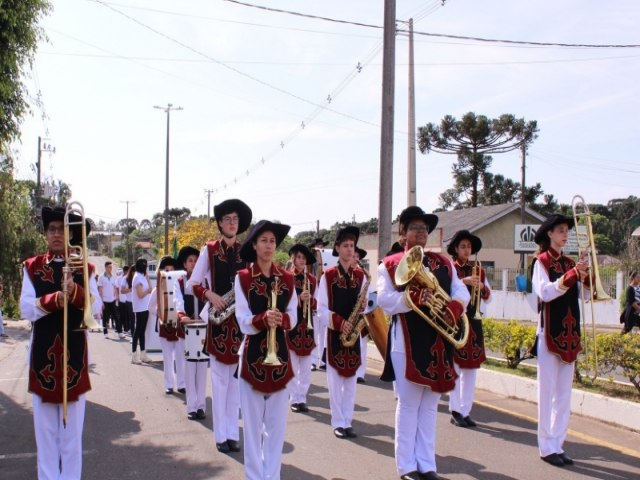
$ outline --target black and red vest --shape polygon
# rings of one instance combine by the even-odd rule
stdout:
[[[330,314],[326,345],[327,351],[327,360],[331,366],[337,370],[338,374],[344,377],[351,377],[355,375],[361,364],[361,355],[360,342],[358,341],[351,347],[345,347],[340,340],[341,333],[340,327],[343,322],[348,320],[354,309],[364,281],[364,273],[359,267],[345,272],[341,264],[328,268],[324,273],[327,284],[328,306]]]
[[[241,243],[236,242],[229,248],[222,240],[207,242],[207,252],[211,277],[213,283],[212,291],[221,296],[232,290],[236,273],[247,267],[247,263],[239,255]],[[229,365],[237,364],[239,360],[239,353],[243,337],[236,319],[235,315],[231,315],[226,321],[219,325],[208,322],[205,347],[207,352],[219,362]],[[200,286],[194,286],[194,293],[199,296],[201,301],[206,302],[204,295],[205,289]]]
[[[57,307],[55,299],[58,291],[62,296],[63,267],[65,262],[53,260],[51,253],[30,258],[24,262],[25,267],[34,288],[41,307],[50,313],[33,322],[32,338],[30,352],[29,382],[28,391],[39,396],[44,403],[62,403],[63,399],[62,371],[63,343],[63,309]],[[73,274],[73,280],[77,286],[74,296],[69,302],[68,308],[67,325],[68,342],[67,395],[68,401],[77,401],[79,396],[91,390],[89,372],[87,342],[85,330],[80,329],[83,320],[84,300],[83,280],[81,274]],[[89,263],[89,275],[93,275],[94,266]]]
[[[461,348],[454,351],[454,360],[461,368],[472,369],[480,368],[481,364],[486,360],[482,321],[474,319],[477,310],[473,297],[467,306],[466,313],[469,321],[470,329],[467,343]],[[474,264],[468,261],[461,266],[457,260],[453,262],[457,272],[458,278],[462,279],[472,275]],[[481,268],[481,280],[483,284],[486,276],[485,270]],[[470,286],[466,286],[470,293],[474,289]]]
[[[406,368],[404,374],[410,382],[430,387],[432,391],[442,393],[450,391],[454,388],[457,375],[454,368],[454,347],[448,342],[420,316],[414,310],[393,317],[392,321],[399,322],[398,328],[402,329],[405,341]],[[445,256],[431,252],[424,252],[423,264],[428,267],[437,279],[440,285],[450,296],[453,273],[450,262]],[[384,264],[392,282],[394,282],[396,268],[404,255],[404,251],[384,258]],[[389,338],[384,370],[381,379],[387,381],[396,380],[390,354],[392,342]],[[423,312],[428,312],[428,306],[420,307]],[[388,334],[391,338],[392,328]],[[396,289],[403,290],[404,286]]]
[[[252,322],[259,332],[253,335],[246,336],[239,375],[257,391],[268,394],[283,390],[294,375],[290,360],[286,337],[286,331],[290,328],[292,319],[285,313],[294,291],[294,279],[292,274],[272,265],[271,276],[267,277],[262,274],[258,266],[254,263],[253,268],[241,270],[238,275],[242,290],[247,300],[249,308],[254,315]],[[267,334],[269,329],[266,324],[265,316],[270,306],[272,292],[275,287],[277,295],[276,305],[278,310],[283,313],[283,327],[276,327],[276,354],[282,365],[276,366],[263,364],[267,351]]]
[[[290,350],[301,356],[307,356],[311,354],[316,345],[314,338],[314,330],[307,327],[308,322],[304,315],[303,303],[300,299],[300,295],[304,289],[305,277],[305,272],[302,271],[294,275],[296,292],[298,295],[298,302],[297,315],[298,321],[295,327],[290,330],[287,335],[287,341]],[[316,290],[316,278],[310,273],[306,273],[306,277],[308,280],[311,297],[311,311],[316,310],[316,300],[313,298]]]
[[[579,289],[577,283],[577,275],[574,268],[576,262],[551,250],[548,250],[537,255],[534,261],[540,262],[540,266],[547,272],[550,281],[554,282],[564,276],[562,282],[568,291],[559,297],[547,303],[539,301],[539,308],[547,346],[549,351],[557,356],[566,363],[574,362],[582,349],[581,342],[579,298]]]

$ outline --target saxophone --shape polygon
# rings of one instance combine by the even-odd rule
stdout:
[[[358,340],[362,331],[366,325],[366,320],[362,312],[363,308],[366,304],[368,299],[368,291],[371,280],[371,276],[370,275],[360,262],[358,262],[359,267],[363,270],[366,280],[365,284],[358,297],[355,305],[348,319],[347,320],[353,327],[349,334],[341,333],[340,338],[341,344],[345,347],[353,347]]]
[[[217,310],[212,304],[209,310],[208,315],[209,322],[213,323],[215,325],[219,325],[226,321],[229,317],[235,313],[235,291],[233,285],[230,290],[222,296],[222,300],[225,302],[226,306],[223,310]]]

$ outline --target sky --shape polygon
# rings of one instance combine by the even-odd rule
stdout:
[[[378,216],[382,74],[382,30],[355,24],[383,26],[383,0],[255,0],[248,3],[300,13],[296,16],[220,0],[51,0],[53,11],[41,22],[48,39],[42,42],[24,80],[33,101],[32,114],[23,123],[21,140],[14,144],[19,178],[36,179],[37,139],[56,148],[54,153],[42,152],[42,179],[67,182],[89,218],[115,223],[128,215],[142,221],[164,210],[167,125],[166,105],[183,108],[170,113],[170,208],[188,207],[194,215],[206,215],[208,208],[228,198],[242,198],[253,210],[254,219],[277,220],[292,226],[291,233],[329,227],[339,221],[365,221]],[[408,18],[414,18],[415,45],[416,126],[437,123],[447,114],[459,118],[470,111],[493,118],[505,113],[538,122],[539,138],[531,145],[526,162],[526,184],[541,183],[544,192],[567,204],[578,193],[589,203],[605,203],[610,199],[638,195],[640,164],[636,157],[638,134],[640,49],[525,45],[428,36],[423,33],[556,44],[639,45],[640,3],[623,0],[539,0],[535,2],[455,0],[397,0],[398,28],[405,29]],[[407,206],[408,98],[408,36],[400,32],[396,37],[393,217]],[[453,155],[417,154],[417,203],[428,212],[439,207],[439,194],[452,186]],[[495,154],[490,171],[520,182],[520,154]]]

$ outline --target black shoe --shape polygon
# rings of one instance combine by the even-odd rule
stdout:
[[[565,465],[573,465],[574,463],[573,459],[566,454],[566,453],[563,452],[556,455],[562,460]]]
[[[322,364],[318,366],[318,369],[321,370],[326,370],[326,364]]]
[[[311,371],[315,371],[317,370],[317,366],[315,363],[311,365]]]
[[[357,434],[355,432],[352,427],[347,427],[349,428],[345,428],[344,431],[347,437],[350,438],[357,438]]]
[[[469,426],[468,425],[465,420],[463,416],[459,412],[453,411],[451,413],[452,419],[451,417],[450,423],[456,426],[465,428]]]
[[[174,393],[174,392],[173,388],[166,388],[165,390],[165,394],[170,395]]]
[[[186,388],[182,387],[184,388],[178,388],[177,391],[178,392],[181,394],[186,394]]]
[[[347,435],[345,429],[341,427],[338,427],[334,429],[333,432],[336,437],[340,439],[346,439]]]
[[[240,446],[239,442],[240,441],[228,439],[230,440],[227,440],[227,444],[231,452],[239,452],[240,450]]]
[[[216,443],[216,448],[219,452],[224,453],[228,453],[230,452],[230,448],[228,444],[228,441],[227,441],[220,443]]]
[[[469,416],[465,416],[467,417],[464,417],[464,421],[467,423],[468,427],[477,427],[477,423]]]
[[[421,474],[417,471],[413,471],[402,475],[400,477],[401,480],[420,480],[423,478]]]
[[[290,407],[291,411],[295,413],[300,413],[301,411],[299,407],[301,405],[297,403],[294,403],[290,405]]]
[[[554,453],[541,458],[542,460],[554,466],[559,467],[564,467],[565,464],[561,457],[556,453]]]
[[[365,384],[366,382],[366,380],[362,377],[358,377],[357,379],[357,383],[360,384]]]
[[[302,413],[306,413],[309,412],[309,408],[307,407],[306,403],[303,402],[303,403],[296,404],[298,405],[298,411]]]
[[[206,415],[203,409],[198,409],[196,413],[197,419],[201,420],[206,418]]]
[[[424,480],[438,480],[443,479],[434,471],[430,471],[425,473],[420,473],[420,477]]]
[[[195,412],[189,412],[187,415],[188,419],[191,420],[197,420],[197,413]]]

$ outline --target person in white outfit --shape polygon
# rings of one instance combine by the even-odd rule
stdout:
[[[563,445],[568,430],[570,414],[572,384],[576,358],[582,349],[580,335],[580,311],[579,304],[580,286],[588,288],[591,282],[588,275],[586,262],[582,259],[577,263],[562,254],[562,249],[566,244],[570,230],[574,225],[574,219],[555,214],[547,218],[536,232],[535,242],[540,246],[533,263],[532,286],[534,293],[538,296],[539,310],[536,350],[538,362],[538,439],[539,453],[542,460],[556,467],[562,467],[573,464],[573,460],[564,452]]]
[[[241,329],[245,336],[241,353],[239,376],[240,397],[243,422],[244,448],[244,465],[247,480],[280,480],[282,450],[284,445],[288,408],[288,392],[287,385],[294,375],[285,336],[288,330],[297,325],[297,298],[293,275],[273,264],[273,257],[277,248],[289,231],[290,226],[263,220],[255,225],[242,247],[240,253],[244,261],[253,262],[252,267],[239,271],[235,282],[236,316]]]
[[[135,272],[131,280],[130,287],[132,291],[132,305],[135,318],[135,329],[132,341],[132,364],[150,363],[153,360],[146,354],[145,345],[145,333],[149,317],[149,308],[150,295],[153,290],[150,283],[147,272],[147,260],[143,258],[139,258],[136,262],[134,268]],[[140,346],[140,352],[138,352],[138,343]]]

